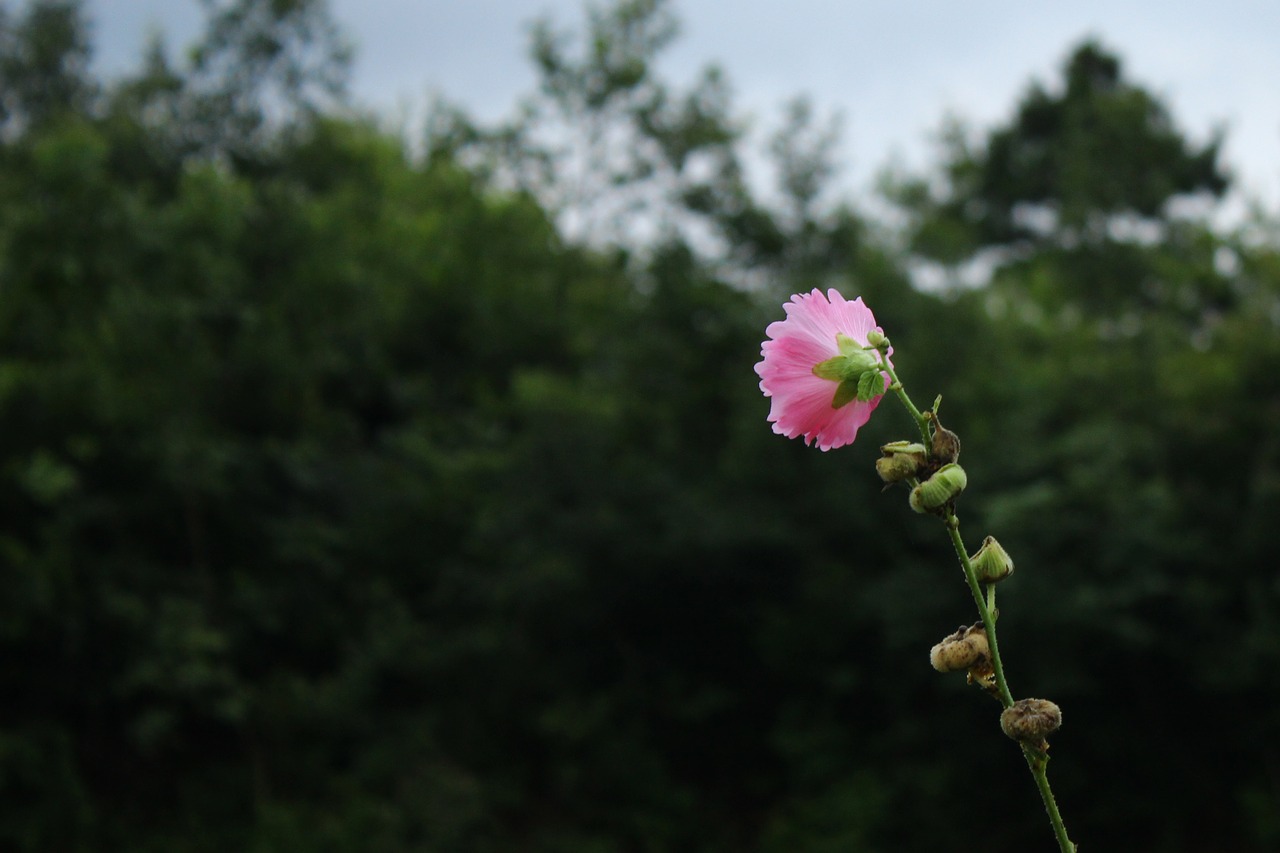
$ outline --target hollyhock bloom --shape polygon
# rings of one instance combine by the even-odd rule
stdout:
[[[762,360],[755,367],[763,394],[771,399],[770,421],[774,432],[789,438],[803,437],[807,445],[815,443],[823,451],[851,444],[878,404],[890,380],[876,369],[876,354],[865,350],[868,333],[880,330],[873,315],[860,298],[847,302],[836,289],[830,289],[825,296],[816,288],[811,293],[794,295],[784,306],[787,319],[771,323],[765,331],[770,339],[762,343]],[[856,393],[862,374],[871,374],[862,380],[862,393]]]

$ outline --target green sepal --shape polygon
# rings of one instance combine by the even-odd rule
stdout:
[[[864,372],[858,379],[856,394],[858,401],[866,402],[883,395],[885,389],[883,376],[879,370]]]
[[[883,394],[883,383],[877,358],[855,339],[841,333],[835,336],[839,354],[816,364],[812,369],[812,373],[819,378],[838,383],[833,397],[832,408],[839,408],[855,400],[867,402]]]
[[[842,333],[837,333],[836,337],[837,347],[842,356],[855,357],[861,355],[866,355],[866,348],[855,339]]]
[[[864,350],[859,349],[853,353],[834,356],[815,365],[812,369],[812,373],[820,378],[838,382],[842,382],[846,380],[855,380],[865,372],[877,368],[878,364],[873,356]]]
[[[832,401],[832,408],[836,409],[840,408],[858,398],[858,383],[852,379],[846,379],[838,384],[835,394]]]
[[[812,368],[812,373],[819,378],[838,382],[842,382],[846,378],[847,366],[846,356],[838,355],[819,363]]]

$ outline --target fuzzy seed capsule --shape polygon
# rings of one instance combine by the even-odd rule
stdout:
[[[990,650],[985,631],[980,623],[970,626],[962,626],[931,649],[930,662],[934,669],[940,672],[951,672],[983,667],[990,658]]]
[[[943,466],[928,479],[915,486],[910,495],[909,502],[912,509],[920,513],[937,512],[954,499],[967,487],[967,475],[958,464],[952,463]]]
[[[1001,728],[1008,737],[1043,750],[1048,746],[1045,737],[1059,729],[1062,722],[1062,714],[1059,706],[1047,699],[1020,699],[1001,713]]]

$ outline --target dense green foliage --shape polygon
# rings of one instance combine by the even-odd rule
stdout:
[[[593,13],[581,42],[544,24],[535,32],[535,59],[546,83],[535,108],[505,128],[481,128],[441,105],[421,157],[341,100],[344,49],[318,0],[209,2],[210,31],[182,68],[157,44],[131,79],[94,80],[82,13],[70,0],[44,0],[0,19],[0,678],[0,848],[27,851],[894,851],[1047,849],[1050,837],[1026,769],[984,695],[928,668],[927,649],[973,612],[942,531],[881,489],[871,464],[879,442],[908,436],[909,421],[888,400],[855,446],[826,455],[770,434],[753,370],[764,328],[788,293],[821,285],[864,296],[895,343],[898,370],[919,400],[944,391],[946,424],[961,433],[971,485],[959,509],[971,541],[995,532],[1018,564],[1001,593],[1001,639],[1015,694],[1053,697],[1066,711],[1050,772],[1073,837],[1087,849],[1260,852],[1280,844],[1280,580],[1273,526],[1280,515],[1280,230],[1263,216],[1231,233],[1170,211],[1171,199],[1226,189],[1215,141],[1197,149],[1102,45],[1084,44],[1068,60],[1061,92],[1032,86],[1006,126],[954,140],[936,174],[891,182],[907,225],[891,234],[851,207],[827,204],[833,134],[798,100],[772,144],[781,191],[771,205],[742,176],[746,139],[716,70],[685,92],[656,77],[652,60],[675,33],[666,3],[632,0]],[[916,288],[907,272],[922,263],[950,272],[976,262],[992,272],[981,287]]]

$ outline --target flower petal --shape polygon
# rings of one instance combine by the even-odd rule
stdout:
[[[847,302],[835,288],[824,294],[815,288],[811,293],[794,295],[784,306],[786,320],[773,322],[765,329],[769,339],[762,344],[762,359],[755,367],[763,394],[771,399],[769,418],[776,433],[792,438],[799,437],[825,451],[851,443],[880,401],[879,395],[870,401],[852,401],[837,408],[833,404],[838,382],[813,375],[814,366],[840,354],[838,336],[844,336],[866,346],[868,332],[877,328],[873,314],[860,298]],[[886,389],[889,383],[887,375],[884,380]]]

